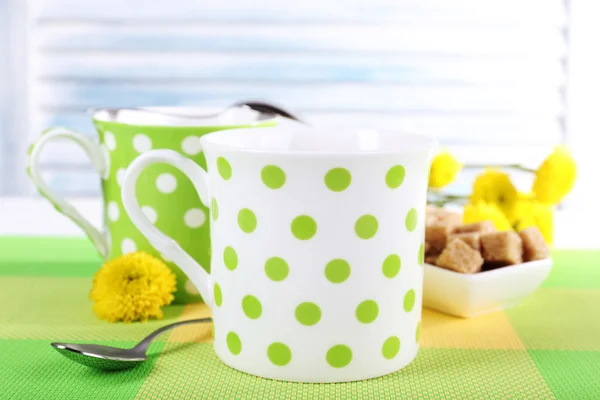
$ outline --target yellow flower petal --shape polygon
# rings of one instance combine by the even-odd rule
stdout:
[[[433,158],[431,166],[429,178],[429,187],[436,189],[442,188],[452,182],[460,171],[462,167],[462,165],[451,153],[444,149]]]
[[[496,204],[481,201],[476,203],[470,203],[465,206],[463,213],[463,223],[467,224],[485,221],[487,220],[492,222],[496,228],[501,231],[506,230],[512,230],[512,227],[509,221],[504,214]]]
[[[533,190],[536,200],[542,203],[553,205],[557,204],[572,190],[576,177],[576,165],[574,160],[565,146],[559,146],[554,149],[553,153],[548,156],[540,166],[536,172],[536,176],[533,185]]]
[[[94,302],[93,311],[100,318],[111,322],[124,321],[122,322],[145,321],[151,318],[162,318],[163,314],[161,308],[171,302],[176,288],[176,278],[167,265],[158,259],[144,252],[137,252],[127,254],[106,262],[95,275],[89,298]]]
[[[522,204],[523,209],[519,216],[513,223],[514,228],[518,231],[533,226],[537,226],[548,245],[552,245],[553,241],[553,219],[554,207],[535,201],[530,201],[526,204]]]
[[[519,192],[517,194],[518,200],[532,200],[534,199],[534,195],[533,193],[529,193]]]
[[[538,227],[542,234],[548,245],[553,245],[553,230],[554,226],[553,221],[554,208],[545,204],[535,202],[533,209],[533,214],[536,226]]]
[[[518,199],[518,193],[515,187],[511,181],[509,175],[496,169],[490,169],[488,168],[475,179],[473,186],[473,192],[470,198],[470,202],[475,204],[479,202],[483,202],[496,205],[505,215],[510,215],[510,212]]]
[[[514,204],[512,209],[506,214],[513,227],[520,221],[531,216],[532,200],[527,198],[519,198]]]

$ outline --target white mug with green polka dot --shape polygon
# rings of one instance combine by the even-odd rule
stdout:
[[[199,140],[207,161],[207,173],[194,162],[178,153],[167,150],[152,151],[138,157],[128,168],[123,187],[124,205],[133,222],[156,248],[179,265],[209,302],[215,325],[215,351],[222,361],[233,368],[266,378],[305,382],[343,382],[377,377],[402,369],[415,358],[419,346],[422,294],[425,207],[429,164],[436,142],[429,138],[407,134],[371,131],[321,131],[299,127],[297,131],[281,128],[221,131],[204,136]],[[184,172],[191,180],[202,202],[211,208],[212,257],[210,274],[174,240],[160,231],[144,214],[133,189],[145,168],[155,168],[156,164],[169,164]]]
[[[63,128],[52,128],[43,133],[30,149],[28,171],[39,192],[51,202],[57,210],[78,224],[94,244],[103,259],[111,259],[136,250],[145,251],[158,257],[162,256],[135,227],[123,209],[121,198],[121,187],[127,166],[139,155],[153,149],[169,149],[185,155],[205,169],[205,159],[200,150],[200,137],[209,132],[233,128],[275,125],[272,117],[247,109],[233,109],[211,118],[169,117],[159,112],[164,111],[171,114],[213,115],[220,110],[195,108],[166,107],[150,111],[111,109],[92,110],[92,119],[100,137],[98,142],[82,134]],[[136,195],[147,218],[178,241],[198,262],[208,268],[210,257],[209,225],[206,221],[208,209],[201,204],[192,185],[181,172],[170,166],[157,166],[145,172],[141,178],[144,184],[137,189]],[[97,229],[44,181],[40,165],[43,160],[41,154],[47,143],[60,139],[73,141],[83,149],[91,159],[94,168],[101,178],[104,216],[104,229]],[[183,303],[202,300],[197,290],[175,264],[168,262],[177,277],[177,289],[174,302]]]

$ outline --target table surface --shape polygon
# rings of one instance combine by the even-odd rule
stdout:
[[[167,306],[164,320],[132,324],[109,324],[97,319],[92,312],[88,296],[92,276],[101,263],[90,244],[79,238],[0,237],[0,369],[0,399],[70,399],[91,398],[114,399],[298,399],[493,398],[526,398],[597,399],[600,395],[600,275],[599,250],[554,251],[555,268],[541,288],[519,305],[511,309],[471,319],[459,319],[425,309],[423,313],[421,349],[416,360],[404,370],[378,379],[344,384],[304,384],[277,382],[251,376],[228,368],[217,359],[212,349],[210,325],[181,327],[159,338],[152,346],[149,361],[132,370],[113,373],[102,373],[72,363],[55,352],[48,344],[52,341],[92,342],[127,347],[158,327],[170,322],[209,315],[209,309],[201,304]]]

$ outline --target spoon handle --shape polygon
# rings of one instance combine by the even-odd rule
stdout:
[[[289,112],[280,107],[267,103],[256,101],[243,101],[235,104],[235,106],[246,106],[256,111],[264,113],[269,113],[278,115],[288,119],[294,120],[301,123],[305,123],[301,119],[295,116]]]
[[[302,123],[307,123],[281,107],[273,105],[269,103],[257,101],[238,101],[218,112],[213,114],[198,115],[182,114],[156,110],[149,108],[138,107],[136,108],[123,108],[115,109],[116,112],[123,110],[140,111],[180,118],[194,119],[214,117],[221,114],[227,110],[235,108],[246,107],[258,112],[266,114],[273,114]]]
[[[153,340],[164,332],[180,326],[189,324],[198,323],[205,323],[212,322],[212,318],[208,318],[194,319],[190,320],[182,321],[165,326],[153,332],[146,337],[138,344],[132,349],[145,352],[148,347]]]

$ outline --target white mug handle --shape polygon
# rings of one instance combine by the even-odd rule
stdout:
[[[77,211],[77,209],[67,202],[64,198],[53,192],[43,179],[41,175],[40,158],[43,149],[47,143],[56,139],[66,139],[74,142],[82,148],[88,155],[96,172],[103,178],[108,169],[107,161],[101,147],[83,134],[59,127],[45,131],[31,147],[29,153],[27,172],[40,194],[47,198],[54,206],[56,210],[65,215],[79,226],[86,234],[90,239],[103,259],[108,258],[110,249],[107,241],[104,235]]]
[[[124,207],[132,222],[156,249],[167,258],[173,261],[184,272],[197,288],[205,302],[210,306],[212,302],[213,284],[210,276],[201,265],[197,262],[185,251],[179,245],[176,241],[163,233],[151,223],[142,211],[137,200],[135,191],[138,179],[142,171],[151,165],[159,163],[168,164],[180,170],[190,179],[202,202],[207,207],[210,203],[208,180],[208,174],[197,164],[193,161],[172,150],[153,150],[139,156],[131,163],[126,172],[122,187],[122,196]]]

